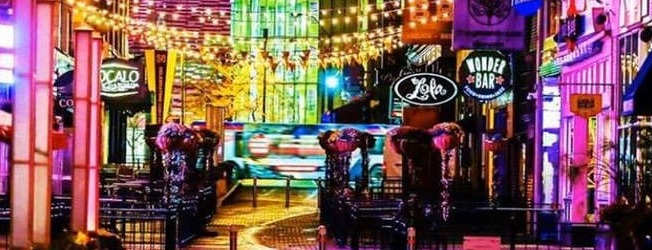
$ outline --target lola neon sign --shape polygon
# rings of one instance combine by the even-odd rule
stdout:
[[[121,97],[138,94],[139,88],[143,81],[142,76],[142,69],[130,62],[116,59],[109,62],[106,62],[102,65],[100,73],[100,79],[102,86],[102,95],[106,97]]]
[[[432,73],[417,73],[405,76],[396,81],[393,86],[394,94],[407,103],[422,106],[434,106],[446,103],[456,97],[458,91],[457,86],[454,81],[445,76]]]

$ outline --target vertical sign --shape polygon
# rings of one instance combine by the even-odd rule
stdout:
[[[163,124],[164,110],[164,106],[166,83],[167,70],[167,66],[168,56],[167,51],[156,50],[154,53],[155,61],[154,65],[155,71],[155,82],[156,104],[156,124]]]

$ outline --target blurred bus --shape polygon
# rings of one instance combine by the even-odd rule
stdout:
[[[325,163],[326,155],[320,146],[317,138],[320,133],[330,130],[335,130],[345,128],[353,128],[371,133],[376,138],[375,143],[369,150],[369,176],[372,184],[380,182],[385,175],[384,158],[388,155],[386,145],[385,134],[396,125],[370,124],[270,124],[229,122],[225,124],[224,155],[222,159],[234,169],[233,174],[239,179],[250,179],[254,177],[261,179],[276,179],[289,177],[293,179],[316,179],[325,177]],[[362,168],[362,161],[359,148],[352,153],[350,168],[350,179],[355,180],[361,178]],[[390,170],[391,176],[401,171]]]

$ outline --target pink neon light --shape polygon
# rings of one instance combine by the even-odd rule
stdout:
[[[91,60],[90,98],[90,105],[89,142],[89,163],[88,204],[87,211],[88,217],[86,230],[91,231],[97,231],[98,216],[99,210],[98,169],[101,161],[100,157],[101,147],[101,131],[99,126],[100,120],[100,88],[99,75],[101,59],[101,38],[95,37],[92,39]]]
[[[76,47],[75,50],[76,54],[74,90],[74,125],[75,129],[74,133],[73,162],[74,171],[73,174],[73,201],[71,225],[72,230],[85,231],[88,223],[89,186],[88,166],[90,162],[89,155],[90,146],[89,142],[90,108],[91,110],[89,97],[92,73],[91,56],[92,49],[91,36],[91,30],[75,30]]]

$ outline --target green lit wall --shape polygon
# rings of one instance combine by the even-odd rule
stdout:
[[[264,50],[272,57],[276,66],[269,66],[268,62],[263,63],[268,66],[254,67],[251,73],[252,89],[249,94],[256,97],[261,105],[260,109],[256,109],[251,115],[237,117],[239,121],[259,122],[296,123],[318,123],[319,117],[317,108],[318,64],[316,59],[319,37],[319,0],[234,0],[232,4],[231,27],[231,35],[237,51],[247,52],[250,57],[256,57],[259,63]],[[299,58],[308,50],[312,51],[307,65],[302,66]],[[289,54],[288,60],[283,59],[284,52]],[[295,67],[290,66],[286,61],[294,63]],[[264,113],[261,106],[265,106]],[[265,30],[268,30],[265,38]]]

